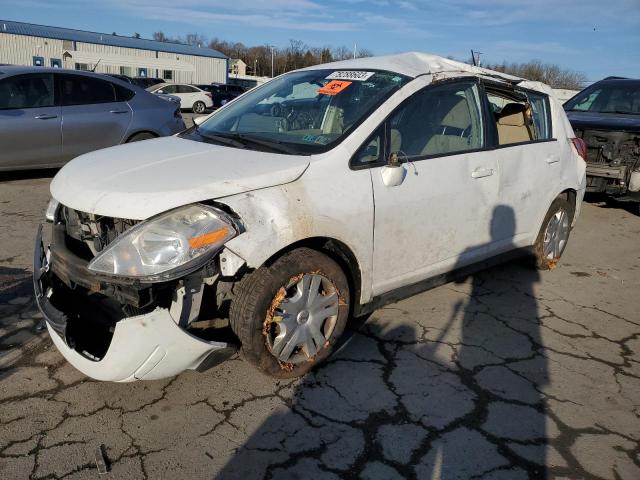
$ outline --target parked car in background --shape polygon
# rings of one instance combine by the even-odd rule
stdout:
[[[585,185],[584,149],[548,86],[427,54],[412,53],[383,57],[370,57],[316,66],[284,74],[217,111],[179,135],[91,153],[68,164],[53,178],[47,219],[52,222],[52,244],[43,245],[41,231],[37,234],[34,271],[36,298],[56,347],[74,366],[92,378],[114,381],[166,378],[187,369],[205,370],[234,354],[239,342],[244,358],[266,374],[283,378],[303,375],[327,358],[336,346],[350,315],[363,315],[386,304],[517,254],[531,251],[540,269],[553,268],[561,257],[581,208]]]
[[[218,108],[242,94],[245,93],[246,89],[240,86],[213,83],[211,84],[198,84],[194,86],[212,94],[212,99],[214,108]]]
[[[590,86],[565,103],[564,108],[577,136],[585,141],[587,150],[587,192],[603,192],[616,197],[620,200],[640,202],[640,79],[630,79],[615,77],[609,77]]]
[[[166,83],[163,83],[147,88],[147,91],[159,95],[171,95],[180,98],[181,108],[186,110],[190,110],[195,113],[202,114],[209,108],[213,108],[212,94],[192,85],[184,84]]]
[[[137,87],[101,74],[54,68],[17,67],[0,67],[0,170],[47,168],[58,167],[75,157],[88,152],[122,143],[175,134],[186,128],[177,105],[162,100]]]
[[[104,75],[119,79],[120,80],[130,84],[134,84],[132,78],[126,75],[118,74],[107,73]]]
[[[141,88],[145,89],[158,84],[165,83],[163,79],[151,77],[132,77],[131,79],[133,84],[137,85]]]

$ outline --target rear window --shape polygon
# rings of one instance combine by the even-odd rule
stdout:
[[[640,114],[640,82],[623,81],[625,82],[603,82],[583,91],[570,100],[565,105],[565,110],[570,111],[579,111],[605,113],[630,114]]]
[[[77,75],[65,75],[61,76],[61,84],[62,104],[66,106],[92,104],[116,102],[116,95],[114,87],[112,83],[99,79]]]

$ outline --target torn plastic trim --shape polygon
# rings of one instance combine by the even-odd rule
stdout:
[[[210,342],[199,339],[179,327],[174,321],[167,309],[158,308],[152,312],[144,315],[125,318],[116,324],[111,343],[105,356],[99,361],[90,360],[68,346],[47,321],[47,326],[52,339],[60,353],[77,369],[89,377],[103,381],[126,382],[138,380],[153,380],[174,376],[187,369],[202,370],[204,366],[208,368],[227,359],[237,351],[235,346],[221,342]]]

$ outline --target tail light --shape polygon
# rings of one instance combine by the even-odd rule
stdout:
[[[181,114],[180,108],[176,108],[176,110],[174,112],[174,118],[178,119],[182,119],[182,115]]]
[[[585,141],[581,138],[572,138],[569,140],[571,140],[577,152],[580,156],[586,163],[587,160],[587,147]]]
[[[205,95],[209,97],[211,100],[212,98],[212,94],[210,93],[205,93]]]

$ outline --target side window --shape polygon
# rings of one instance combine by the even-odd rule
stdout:
[[[133,91],[125,87],[123,87],[119,85],[113,84],[113,88],[115,89],[116,101],[121,102],[127,101],[131,99],[135,94]]]
[[[369,166],[384,161],[383,155],[384,155],[383,147],[384,143],[384,125],[376,131],[356,153],[352,158],[351,163],[351,168],[357,168]],[[391,148],[393,148],[393,140],[391,143]]]
[[[114,86],[109,82],[99,79],[86,76],[62,75],[60,78],[61,85],[62,101],[63,106],[108,103],[116,101]]]
[[[413,158],[456,153],[482,148],[484,144],[484,137],[478,89],[476,84],[471,82],[457,82],[429,87],[413,96],[394,113],[390,120],[390,153],[397,152],[400,158]]]
[[[175,85],[167,85],[161,88],[161,89],[163,93],[169,94],[173,94],[178,93],[177,86]]]
[[[495,121],[499,145],[507,145],[542,140],[546,140],[551,138],[549,103],[546,95],[529,92],[525,94],[521,92],[512,97],[489,91],[487,95],[492,114]]]
[[[0,109],[19,109],[45,107],[54,106],[54,83],[52,74],[31,74],[27,75],[22,75],[6,78],[0,81]]]
[[[550,119],[550,113],[549,100],[546,95],[542,94],[527,92],[531,109],[531,118],[533,130],[533,136],[535,140],[547,140],[552,138]]]
[[[193,93],[197,91],[195,88],[185,85],[178,85],[177,88],[177,93],[182,93],[186,94],[189,93]]]

